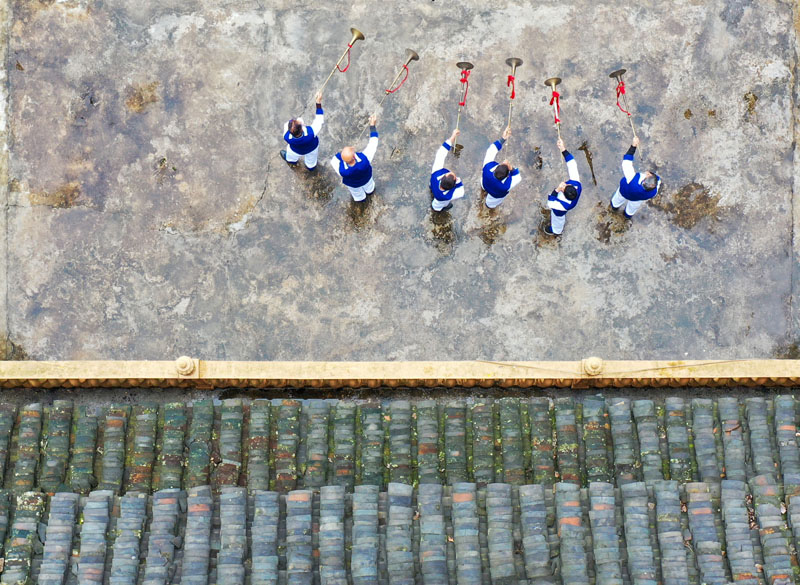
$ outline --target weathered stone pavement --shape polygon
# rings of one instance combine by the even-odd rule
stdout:
[[[720,358],[794,355],[800,333],[796,294],[798,252],[794,193],[800,186],[795,158],[797,105],[797,6],[789,0],[731,0],[621,3],[614,1],[477,2],[343,2],[167,1],[12,0],[8,42],[8,201],[2,222],[3,326],[17,356],[40,359],[201,357],[215,359],[575,359],[592,354],[620,358]],[[331,80],[324,101],[328,121],[322,133],[322,161],[353,140],[410,46],[421,53],[408,81],[380,111],[381,142],[376,160],[377,196],[363,211],[353,206],[329,168],[312,177],[280,160],[281,125],[294,114],[312,115],[313,94],[343,49],[355,24],[369,37],[354,48],[351,70]],[[625,65],[635,123],[643,136],[644,166],[655,166],[664,179],[663,193],[629,224],[606,209],[630,138],[627,122],[615,106],[610,70]],[[579,162],[585,191],[559,242],[545,240],[537,231],[546,194],[564,177],[543,79],[562,76],[564,138]],[[427,180],[434,152],[454,124],[459,88],[456,60],[476,63],[463,129],[464,154],[453,164],[469,191],[449,215],[431,216]],[[506,57],[519,56],[514,132],[506,153],[522,170],[524,182],[494,214],[481,211],[477,175],[486,146],[501,132],[507,110]]]

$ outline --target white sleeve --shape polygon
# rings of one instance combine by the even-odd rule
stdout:
[[[330,164],[336,172],[337,174],[341,176],[339,170],[339,161],[337,157],[335,156],[334,155],[330,161]]]
[[[378,141],[379,141],[378,137],[370,137],[367,147],[364,149],[363,153],[366,157],[370,163],[371,163],[376,153],[378,145]]]
[[[576,160],[573,158],[566,163],[567,169],[568,171],[569,179],[573,181],[580,182],[580,179]]]
[[[626,181],[630,182],[634,177],[636,173],[634,166],[633,161],[626,159],[624,159],[622,163],[622,168],[623,174],[626,180]]]
[[[289,131],[289,122],[288,120],[285,124],[284,129],[284,134]]]
[[[453,192],[453,194],[451,200],[455,200],[458,199],[463,198],[465,194],[465,189],[463,185],[459,187]]]
[[[448,151],[444,146],[440,146],[436,153],[435,158],[431,172],[434,173],[440,170],[444,167],[445,162]]]
[[[324,123],[324,114],[316,114],[314,119],[311,125],[312,130],[313,130],[315,135],[318,135]]]
[[[509,190],[512,189],[521,182],[521,173],[518,172],[512,176],[510,185]]]
[[[558,199],[554,200],[547,200],[547,207],[554,210],[561,211],[567,211],[562,201]]]
[[[494,142],[488,147],[483,163],[483,167],[490,162],[493,162],[499,151]]]

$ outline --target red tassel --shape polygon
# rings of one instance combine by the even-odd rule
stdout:
[[[405,71],[405,76],[403,79],[396,88],[392,89],[387,89],[385,90],[387,94],[390,94],[395,92],[400,89],[404,83],[405,83],[408,78],[409,74],[409,71],[407,65],[403,65],[403,67]]]
[[[626,94],[624,81],[620,79],[619,83],[616,89],[616,94],[617,100],[616,104],[621,111],[631,117],[631,114],[620,105],[620,97]]]
[[[459,102],[459,106],[465,106],[469,88],[468,78],[470,74],[470,70],[462,70],[462,76],[460,80],[461,84],[466,84],[463,97],[463,101]]]
[[[353,45],[352,44],[348,44],[347,59],[347,64],[344,69],[341,69],[337,63],[336,67],[339,72],[343,73],[347,71],[350,65],[350,49],[351,49]]]

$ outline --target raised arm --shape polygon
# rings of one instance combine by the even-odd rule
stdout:
[[[433,164],[431,173],[434,173],[444,168],[445,161],[449,150],[451,149],[451,145],[449,140],[447,140],[438,148]]]
[[[372,115],[369,120],[370,128],[370,138],[366,147],[363,152],[363,153],[367,158],[370,164],[376,153],[378,145],[378,134],[376,126],[376,116]]]
[[[340,175],[339,166],[339,159],[335,155],[331,158],[330,162],[330,166],[331,165],[338,175]]]
[[[568,172],[569,179],[573,181],[580,182],[580,178],[577,163],[572,154],[565,150],[563,153],[565,160]]]
[[[487,150],[483,163],[484,166],[494,160],[498,153],[502,148],[503,144],[506,140],[502,139],[496,141],[491,144]]]
[[[623,174],[626,180],[629,182],[633,179],[636,174],[633,163],[635,151],[639,144],[639,138],[635,136],[630,147],[623,158],[622,167]]]
[[[324,123],[324,113],[320,103],[318,102],[315,117],[311,125],[311,127],[315,135],[318,135]]]
[[[371,126],[370,137],[367,146],[364,150],[363,153],[366,157],[370,163],[371,163],[376,153],[378,145],[379,140],[377,131]]]

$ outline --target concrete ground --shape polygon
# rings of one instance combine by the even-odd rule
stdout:
[[[798,209],[798,36],[800,11],[791,0],[547,1],[288,2],[176,0],[16,0],[4,6],[7,29],[5,149],[0,162],[8,183],[0,244],[0,308],[6,357],[38,359],[168,359],[183,354],[209,359],[470,359],[689,358],[796,357],[800,340]],[[375,162],[377,194],[368,206],[353,205],[330,167],[313,174],[287,167],[280,157],[282,125],[292,116],[313,117],[313,95],[348,42],[352,24],[368,37],[354,46],[350,71],[335,76],[326,89],[321,161],[353,142],[410,48],[420,53],[407,82],[379,111],[380,144]],[[629,222],[607,210],[632,132],[615,102],[610,70],[627,66],[628,95],[643,148],[641,167],[654,167],[664,179],[662,193]],[[545,195],[565,177],[543,80],[562,76],[563,135],[579,166],[585,189],[560,241],[549,240],[538,232]],[[462,118],[463,156],[448,161],[467,185],[467,196],[448,214],[431,214],[427,182],[435,150],[454,125],[460,88],[457,60],[474,61],[468,107]],[[483,209],[478,177],[485,149],[504,127],[508,104],[505,58],[520,56],[512,137],[504,153],[521,168],[523,183],[494,213]]]

